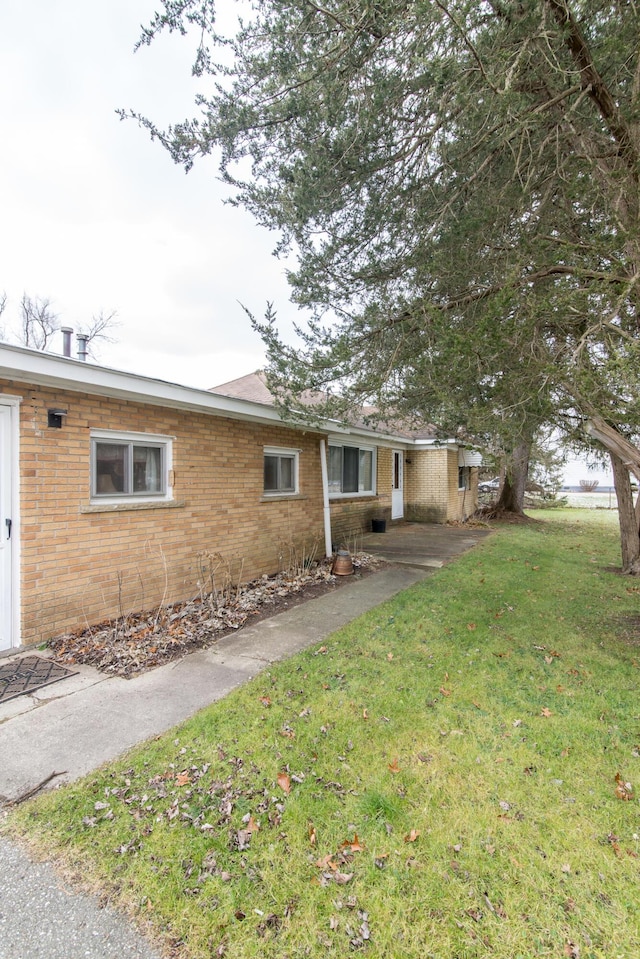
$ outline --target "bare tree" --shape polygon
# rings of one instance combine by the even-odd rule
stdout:
[[[15,342],[32,349],[43,351],[51,350],[53,337],[61,330],[60,316],[52,309],[52,302],[49,298],[33,297],[24,292],[20,302],[19,323],[19,331],[16,323],[0,324],[0,341]],[[87,351],[95,360],[98,352],[96,348],[99,342],[114,343],[116,338],[111,335],[111,331],[120,324],[115,320],[116,310],[107,312],[101,309],[98,313],[93,315],[89,323],[79,325],[79,332],[86,337]],[[0,294],[0,319],[8,306],[8,295],[3,290]]]
[[[119,326],[119,322],[115,320],[117,313],[115,310],[107,313],[100,309],[99,313],[93,315],[91,322],[80,331],[86,336],[87,350],[95,359],[96,353],[95,347],[97,342],[114,343],[116,338],[111,335],[111,331],[116,327]]]
[[[43,351],[46,349],[52,337],[60,328],[59,317],[52,309],[51,302],[48,298],[32,297],[24,293],[20,304],[21,336],[23,344],[27,347]]]

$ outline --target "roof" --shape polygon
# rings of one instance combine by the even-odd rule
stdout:
[[[271,406],[275,406],[275,399],[268,386],[265,373],[259,370],[245,376],[211,388],[211,392],[221,395],[249,400]],[[363,407],[351,422],[352,427],[374,433],[380,432],[407,440],[434,440],[438,437],[435,425],[427,424],[419,429],[410,429],[397,422],[381,420],[380,425],[383,429],[376,429],[370,425],[369,419],[375,419],[378,412],[376,408],[372,406]],[[303,402],[308,402],[312,406],[315,396],[317,401],[325,396],[309,393],[309,398],[303,397]]]
[[[209,391],[221,395],[239,398],[266,405],[274,406],[274,398],[266,384],[266,375],[261,371],[257,371],[212,388]]]

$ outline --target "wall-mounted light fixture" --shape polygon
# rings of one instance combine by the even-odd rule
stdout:
[[[67,414],[69,410],[57,408],[48,409],[48,428],[61,428],[63,424],[63,419]]]

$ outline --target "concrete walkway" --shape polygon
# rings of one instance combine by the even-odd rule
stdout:
[[[132,746],[165,731],[226,694],[272,664],[324,639],[335,630],[424,578],[449,559],[474,545],[485,533],[447,528],[406,525],[381,536],[365,536],[364,548],[399,563],[218,640],[217,644],[129,680],[105,675],[90,667],[80,667],[76,675],[0,706],[0,802],[18,798],[55,772],[51,785],[74,780],[122,754]],[[64,888],[49,864],[32,862],[14,843],[0,838],[0,872],[3,877],[3,893],[0,905],[0,959],[115,959],[120,956],[159,959],[158,955],[120,915],[101,906],[97,899]]]

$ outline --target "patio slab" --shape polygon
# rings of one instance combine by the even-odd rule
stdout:
[[[436,570],[474,546],[491,533],[490,529],[406,522],[387,526],[386,533],[368,533],[363,536],[362,549],[394,564]]]

